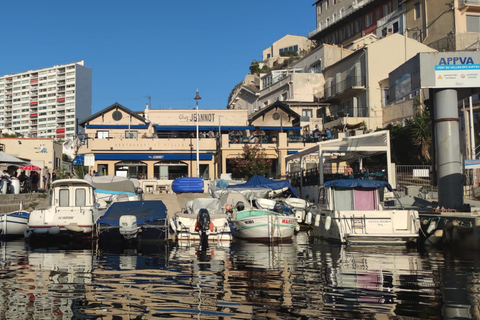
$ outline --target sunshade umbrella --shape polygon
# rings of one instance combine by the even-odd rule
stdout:
[[[0,163],[11,164],[16,164],[20,165],[27,164],[28,162],[13,156],[2,151],[0,151]]]
[[[36,166],[31,164],[26,164],[28,165],[24,165],[19,168],[20,170],[29,171],[41,171],[42,169]]]

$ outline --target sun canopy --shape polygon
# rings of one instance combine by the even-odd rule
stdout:
[[[365,188],[376,189],[386,187],[389,191],[393,190],[391,186],[388,182],[384,181],[373,180],[351,179],[344,179],[340,180],[334,180],[325,182],[325,188],[335,188],[333,187],[341,188]]]
[[[0,151],[0,163],[9,164],[17,164],[19,165],[28,164],[28,161],[23,160],[16,157],[12,155],[6,153],[2,151]]]
[[[246,183],[229,186],[229,188],[266,188],[274,190],[284,189],[282,188],[288,187],[291,193],[296,197],[298,197],[295,190],[291,184],[286,180],[274,180],[259,176],[260,175],[253,175]]]
[[[388,129],[361,135],[329,140],[318,142],[315,146],[300,150],[295,154],[289,155],[285,158],[287,163],[292,162],[301,163],[304,157],[312,157],[318,160],[318,168],[321,175],[319,184],[323,186],[323,169],[324,163],[337,163],[348,162],[359,159],[370,157],[381,154],[386,154],[386,167],[388,180],[392,178],[393,174],[391,166],[390,143],[390,137]]]
[[[105,213],[97,222],[100,224],[111,226],[119,226],[119,220],[122,215],[134,215],[137,220],[137,225],[142,225],[148,222],[152,222],[155,220],[159,220],[166,219],[167,215],[167,209],[164,203],[160,200],[152,200],[148,201],[133,201],[115,202],[110,205]]]

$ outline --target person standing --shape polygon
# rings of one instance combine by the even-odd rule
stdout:
[[[39,175],[38,174],[36,171],[32,171],[31,174],[31,188],[32,192],[38,192]]]
[[[51,176],[51,182],[54,182],[56,179],[56,169],[53,169]]]
[[[50,190],[49,189],[50,183],[50,174],[48,169],[47,168],[43,176],[43,182],[45,190],[46,191]]]

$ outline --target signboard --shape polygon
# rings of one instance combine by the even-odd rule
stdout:
[[[474,63],[473,57],[452,56],[454,57],[444,57],[440,58],[437,65],[435,65],[435,71],[436,87],[440,88],[443,87],[453,88],[458,87],[476,87],[480,78],[480,63]]]
[[[95,162],[95,156],[93,155],[85,155],[84,158],[84,166],[94,166]]]
[[[465,160],[465,169],[479,169],[480,167],[480,159],[474,159],[470,160]]]

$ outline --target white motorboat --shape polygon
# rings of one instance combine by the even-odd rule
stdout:
[[[19,237],[23,236],[25,231],[27,228],[27,223],[30,215],[29,211],[20,210],[12,212],[3,214],[0,215],[0,235],[2,238]]]
[[[274,200],[266,199],[256,199],[255,203],[257,207],[253,206],[247,202],[248,207],[245,207],[245,203],[241,201],[237,203],[232,213],[231,223],[232,222],[236,238],[258,241],[274,242],[279,241],[291,241],[297,226],[296,217],[292,214],[285,213],[282,206]]]
[[[187,202],[185,210],[182,212],[175,213],[173,223],[170,224],[176,233],[177,240],[182,241],[199,241],[200,239],[199,231],[196,225],[197,223],[197,217],[200,209],[207,209],[210,217],[210,227],[207,233],[209,241],[231,241],[232,239],[231,229],[229,223],[228,217],[220,200],[216,198],[198,198]]]
[[[47,209],[37,210],[33,210],[30,215],[25,232],[25,238],[29,239],[34,236],[43,236],[47,237],[63,235],[85,236],[91,237],[96,221],[103,212],[106,207],[106,203],[101,201],[99,203],[96,199],[93,186],[90,182],[80,179],[61,179],[53,182],[50,194],[50,205]]]
[[[385,181],[369,180],[346,179],[329,181],[325,183],[326,201],[326,206],[312,211],[311,223],[313,224],[313,232],[315,237],[342,243],[351,244],[404,244],[418,240],[420,227],[418,211],[414,210],[406,210],[402,208],[384,208],[383,197],[384,189],[392,190],[391,186]]]

